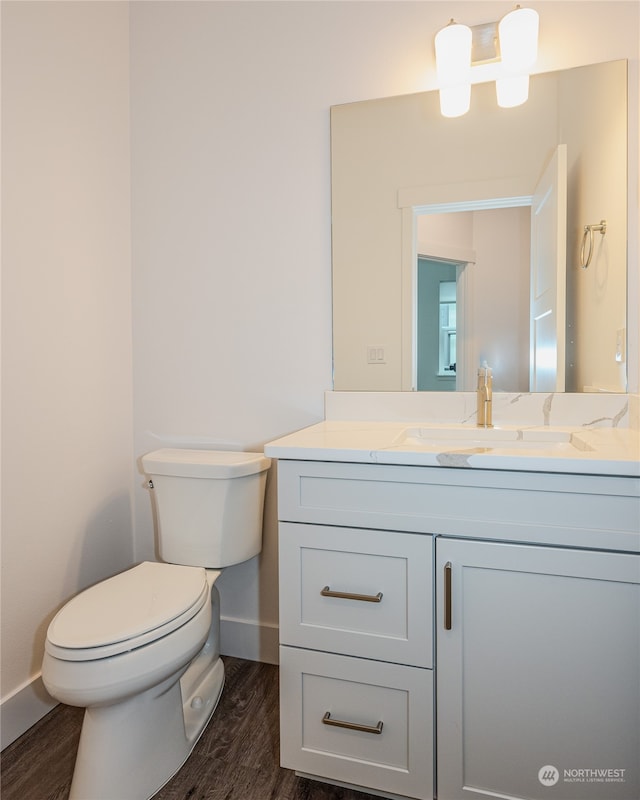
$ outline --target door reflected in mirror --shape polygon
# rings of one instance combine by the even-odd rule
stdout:
[[[497,109],[491,85],[474,86],[472,111],[465,118],[441,118],[436,91],[350,104],[332,108],[332,211],[333,245],[334,386],[335,390],[397,391],[414,389],[440,392],[445,385],[473,391],[477,366],[486,360],[494,371],[494,389],[504,391],[626,391],[626,364],[616,359],[620,331],[626,332],[627,146],[627,64],[621,61],[532,76],[529,103],[515,109]],[[445,374],[446,339],[440,319],[439,278],[430,312],[422,311],[420,257],[456,265],[455,376]],[[566,145],[566,166],[565,235],[555,242],[535,232],[537,223],[546,223],[553,206],[536,200],[535,187],[559,145]],[[552,280],[551,260],[561,254],[566,275],[555,288],[556,311],[533,309],[537,291]],[[596,237],[594,254],[588,270],[579,265],[584,226],[607,219],[607,235]],[[385,364],[371,364],[366,356],[371,345],[384,346]],[[434,342],[429,367],[420,343],[428,328]],[[435,236],[421,230],[425,220],[439,217],[443,230]],[[446,236],[447,219],[466,225],[465,232]],[[499,256],[486,255],[490,243],[498,248]],[[550,373],[541,368],[556,363]]]

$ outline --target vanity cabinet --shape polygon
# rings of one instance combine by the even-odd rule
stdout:
[[[278,466],[280,592],[281,764],[305,776],[372,791],[386,797],[449,800],[488,797],[533,800],[636,800],[640,796],[637,755],[640,745],[640,610],[639,479],[632,477],[556,474],[285,459]]]
[[[437,750],[438,800],[517,797],[539,800],[636,800],[640,795],[638,768],[640,749],[640,555],[438,538],[436,549],[437,596],[441,599],[437,621]]]

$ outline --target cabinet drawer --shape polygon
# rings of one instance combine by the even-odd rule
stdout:
[[[431,670],[383,663],[281,646],[280,658],[281,694],[281,762],[283,767],[335,781],[414,798],[433,798],[433,686]],[[364,730],[336,725],[335,721],[364,726]]]
[[[280,581],[280,640],[284,644],[424,667],[432,667],[432,537],[428,535],[354,529],[303,524],[281,523],[279,529],[280,576],[287,579]]]
[[[285,460],[278,463],[278,514],[281,521],[429,533],[434,534],[572,547],[630,551],[639,552],[638,519],[640,480],[630,477],[556,474],[494,470]]]

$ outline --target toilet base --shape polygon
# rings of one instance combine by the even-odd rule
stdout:
[[[216,653],[211,657],[211,636],[201,652],[188,667],[183,676],[173,676],[158,686],[115,705],[86,708],[69,800],[148,800],[174,776],[188,758],[214,712],[219,700],[224,682],[224,664]]]

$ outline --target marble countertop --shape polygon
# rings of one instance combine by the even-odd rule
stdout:
[[[487,432],[472,425],[410,422],[388,422],[345,420],[326,420],[268,443],[264,451],[267,456],[284,459],[427,466],[625,476],[640,476],[640,431],[630,428],[570,426],[499,425]]]

